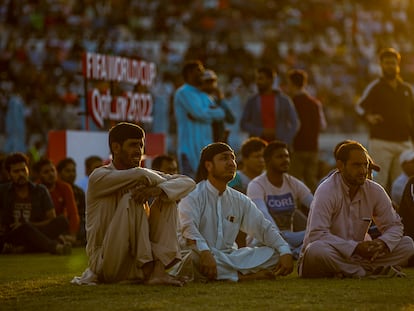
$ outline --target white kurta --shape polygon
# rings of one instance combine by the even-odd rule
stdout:
[[[181,175],[167,175],[144,168],[134,168],[126,170],[117,170],[112,164],[96,169],[90,176],[87,196],[86,219],[87,243],[86,251],[89,258],[89,267],[82,277],[73,279],[74,283],[82,284],[95,282],[99,280],[115,282],[125,279],[139,278],[136,270],[147,262],[152,261],[154,256],[166,265],[180,257],[176,232],[176,223],[177,217],[176,202],[195,188],[195,183],[191,178]],[[137,204],[132,200],[130,191],[140,184],[150,186],[159,186],[168,197],[163,200],[155,200],[151,207],[149,219],[147,217],[143,205]]]
[[[293,222],[292,224],[293,215],[298,208],[303,205],[309,208],[313,198],[313,196],[309,188],[300,180],[288,174],[283,174],[283,182],[280,188],[275,186],[269,181],[266,172],[265,172],[255,178],[248,184],[247,195],[263,213],[268,220],[277,225],[280,230],[288,230],[293,231]]]
[[[238,272],[245,274],[268,268],[268,266],[264,266],[269,259],[276,256],[276,264],[280,255],[291,254],[289,246],[283,239],[274,225],[270,223],[247,196],[229,187],[220,195],[215,187],[208,181],[198,183],[196,189],[179,202],[179,213],[182,235],[186,239],[196,241],[195,251],[211,250],[217,262],[217,279],[238,281]],[[255,238],[265,246],[259,247],[237,249],[235,242],[239,230],[240,230]]]

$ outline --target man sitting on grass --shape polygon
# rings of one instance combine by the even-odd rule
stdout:
[[[197,188],[179,202],[179,213],[182,235],[191,251],[187,261],[188,265],[183,264],[178,270],[178,274],[193,276],[195,280],[203,281],[210,280],[227,280],[234,281],[250,279],[271,279],[278,275],[285,276],[293,272],[293,260],[289,246],[274,226],[264,217],[262,213],[247,196],[227,185],[229,181],[233,179],[236,171],[235,153],[227,144],[218,142],[209,145],[203,148],[197,174]],[[263,245],[251,248],[243,247],[238,249],[235,240],[240,230],[257,239]]]
[[[165,270],[177,263],[181,258],[178,245],[177,230],[177,211],[176,202],[191,191],[195,185],[194,181],[189,177],[181,175],[170,175],[139,167],[143,155],[145,134],[142,128],[134,124],[123,122],[113,127],[109,132],[109,145],[113,160],[111,164],[97,168],[90,176],[87,194],[86,219],[87,245],[86,249],[89,260],[89,267],[81,277],[75,278],[71,281],[77,284],[110,283],[124,281],[142,281],[148,284],[183,286],[183,282],[167,274]],[[152,205],[148,206],[147,200],[152,198]]]
[[[406,265],[410,257],[414,255],[414,247],[413,240],[407,236],[403,236],[403,227],[400,218],[393,208],[391,200],[383,188],[378,184],[367,178],[369,167],[369,157],[365,148],[359,142],[349,142],[340,146],[336,154],[338,170],[328,177],[317,189],[310,210],[302,251],[298,262],[299,276],[304,277],[366,277],[405,276],[400,270],[399,266]],[[365,239],[371,221],[374,221],[381,235],[373,240]]]
[[[24,153],[13,153],[8,155],[4,162],[5,168],[11,181],[0,185],[0,253],[31,252],[49,252],[53,254],[64,255],[71,253],[71,245],[59,241],[59,237],[68,232],[69,225],[65,217],[61,216],[57,217],[55,211],[49,192],[45,186],[32,183],[29,179],[29,159]]]
[[[266,171],[252,180],[248,185],[247,192],[248,196],[263,213],[265,217],[281,231],[281,235],[290,245],[294,259],[298,258],[303,241],[307,219],[305,214],[301,211],[300,207],[304,207],[308,210],[313,198],[311,191],[302,181],[293,176],[288,173],[290,166],[290,156],[287,144],[281,141],[276,140],[269,143],[264,150],[264,155]],[[249,241],[248,246],[254,245],[255,241]]]

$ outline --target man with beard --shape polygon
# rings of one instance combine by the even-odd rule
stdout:
[[[248,184],[247,191],[247,195],[263,213],[265,218],[281,230],[281,235],[290,244],[294,259],[298,259],[304,236],[304,231],[306,224],[306,216],[302,213],[301,208],[309,209],[313,196],[309,188],[300,180],[288,174],[290,166],[290,157],[287,144],[280,141],[273,141],[266,146],[263,154],[265,162],[265,172],[256,177]],[[248,244],[254,243],[257,241],[253,241]]]
[[[256,73],[256,83],[259,93],[250,98],[247,102],[244,108],[240,123],[241,129],[249,134],[249,136],[256,136],[261,138],[268,142],[277,139],[291,145],[300,125],[299,118],[291,99],[279,90],[273,90],[274,74],[273,70],[267,67],[260,67]]]
[[[196,189],[179,202],[179,213],[182,235],[187,245],[191,250],[187,259],[187,266],[181,266],[178,273],[188,273],[197,281],[218,280],[228,280],[233,281],[253,279],[273,279],[278,275],[284,276],[290,274],[293,270],[293,261],[289,246],[281,236],[277,229],[268,221],[247,196],[227,185],[229,181],[233,179],[236,171],[236,164],[234,151],[225,143],[217,142],[203,148],[197,174],[198,183]],[[243,247],[238,249],[235,240],[240,230],[257,239],[263,245],[251,248]]]
[[[57,216],[63,216],[68,220],[69,226],[69,234],[60,236],[65,243],[75,244],[80,224],[80,219],[75,197],[71,185],[68,183],[58,179],[56,168],[52,161],[50,159],[44,158],[35,163],[34,168],[41,184],[45,185],[49,191],[55,210]]]
[[[77,284],[112,283],[124,281],[144,282],[151,285],[165,285],[182,286],[184,282],[169,275],[164,271],[177,263],[181,258],[178,246],[177,229],[177,211],[176,202],[193,190],[195,183],[191,178],[181,175],[170,175],[140,167],[141,160],[144,153],[145,134],[143,129],[136,124],[122,122],[109,129],[109,146],[112,156],[112,163],[95,169],[90,176],[86,199],[86,221],[87,243],[86,251],[89,258],[89,266],[81,277],[75,277],[71,282]],[[148,199],[153,203],[148,207]]]
[[[6,170],[9,176],[10,182],[6,183],[0,185],[0,252],[14,252],[18,250],[22,252],[49,252],[53,254],[70,254],[71,250],[71,246],[67,244],[63,244],[57,241],[60,235],[68,232],[68,221],[63,217],[56,217],[55,209],[48,191],[45,186],[32,183],[29,179],[29,159],[24,153],[12,153],[6,157],[4,164]]]
[[[393,208],[391,200],[383,188],[378,184],[366,178],[369,167],[368,152],[359,142],[351,142],[341,146],[337,152],[337,171],[327,178],[317,189],[311,206],[302,250],[298,264],[299,276],[308,278],[327,277],[346,277],[361,278],[365,277],[404,276],[399,267],[407,264],[409,258],[414,255],[414,247],[413,240],[407,236],[403,236],[403,226],[400,218]],[[373,240],[366,238],[366,233],[372,220],[374,221],[381,235]]]
[[[212,121],[224,120],[225,114],[223,109],[215,104],[208,94],[207,94],[200,89],[203,82],[202,77],[205,70],[203,64],[199,61],[187,61],[183,67],[182,74],[184,81],[184,85],[177,89],[174,96],[174,109],[177,127],[177,152],[179,168],[181,173],[194,178],[196,172],[200,154],[200,150],[205,146],[213,142]]]
[[[362,116],[369,126],[370,132],[370,136],[368,144],[368,149],[371,155],[381,168],[380,172],[373,178],[389,192],[392,182],[401,174],[401,168],[399,162],[399,156],[405,150],[412,148],[414,117],[414,100],[411,86],[403,81],[399,75],[400,71],[400,64],[401,56],[397,51],[391,48],[386,48],[380,52],[379,58],[382,71],[382,77],[369,84],[357,104],[357,112]]]

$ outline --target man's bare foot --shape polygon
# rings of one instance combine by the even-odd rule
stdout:
[[[187,282],[183,279],[177,278],[166,273],[164,265],[158,260],[157,260],[153,262],[153,268],[151,273],[145,283],[149,285],[165,285],[178,286],[180,287],[182,286]],[[149,268],[152,265],[148,265]]]
[[[240,273],[239,274],[239,281],[259,280],[270,279],[275,279],[275,276],[273,272],[269,270],[261,270],[257,272],[249,274],[243,275]]]
[[[184,286],[186,282],[177,278],[174,277],[166,273],[165,274],[165,275],[160,277],[156,277],[148,279],[145,284],[150,285],[165,285],[176,286],[180,287]]]

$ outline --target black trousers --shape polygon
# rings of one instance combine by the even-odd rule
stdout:
[[[46,225],[41,227],[38,227],[41,232],[51,239],[56,240],[58,239],[60,235],[69,233],[69,223],[66,217],[62,215],[60,215],[55,218]]]
[[[69,226],[67,219],[63,216],[59,216],[46,225],[40,228],[28,223],[24,223],[17,228],[8,232],[4,235],[0,244],[8,243],[17,246],[23,246],[26,252],[46,252],[55,253],[56,251],[57,240],[60,234],[67,234]]]

